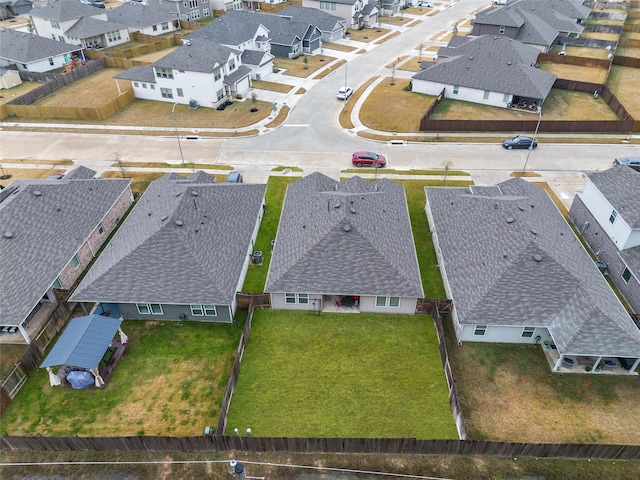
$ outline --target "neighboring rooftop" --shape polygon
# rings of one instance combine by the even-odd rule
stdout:
[[[266,185],[213,183],[215,178],[203,172],[196,172],[188,179],[173,173],[152,182],[111,241],[94,264],[72,296],[73,301],[102,301],[116,303],[128,303],[145,302],[193,304],[197,303],[230,305],[234,301],[235,291],[245,262],[250,240],[262,208]]]
[[[403,187],[387,179],[370,182],[356,176],[344,182],[336,181],[320,173],[314,173],[288,186],[265,290],[269,292],[315,292],[327,294],[339,294],[347,292],[359,295],[381,295],[423,297],[423,291],[405,195]]]
[[[25,64],[44,59],[61,55],[70,54],[81,49],[80,47],[44,37],[11,29],[0,28],[0,58],[6,59],[19,64]]]
[[[640,229],[640,173],[625,165],[610,168],[604,171],[587,173],[587,177],[592,182],[611,204],[615,210],[619,213],[627,224],[633,229]]]
[[[62,22],[87,17],[95,16],[105,14],[104,10],[98,9],[90,5],[82,3],[78,0],[55,0],[43,6],[38,6],[34,8],[29,12],[29,16]]]
[[[441,255],[441,270],[448,283],[447,292],[452,297],[460,323],[470,325],[543,326],[549,329],[560,354],[640,357],[640,332],[580,242],[546,193],[522,179],[514,178],[496,185],[495,189],[459,188],[426,188],[428,210]]]

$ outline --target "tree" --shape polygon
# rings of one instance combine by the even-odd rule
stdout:
[[[418,45],[419,57],[418,63],[421,63],[422,52],[424,48],[424,45],[425,44],[421,43]]]
[[[443,183],[443,187],[446,183],[446,181],[448,173],[450,170],[453,164],[450,160],[446,160],[448,161],[443,161],[442,165],[443,165],[444,170]]]
[[[304,65],[303,69],[306,70],[308,69],[308,58],[305,54],[303,57],[303,61]]]
[[[114,162],[116,167],[117,167],[121,174],[122,178],[126,178],[126,168],[124,164],[121,159],[119,152],[116,152],[114,158],[115,158]]]
[[[251,112],[255,112],[259,110],[258,109],[256,106],[257,99],[257,95],[255,92],[251,94],[251,104],[252,106],[250,110]]]

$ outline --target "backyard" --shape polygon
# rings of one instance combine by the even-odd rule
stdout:
[[[43,369],[36,370],[3,415],[0,434],[59,436],[121,436],[148,435],[189,436],[202,434],[204,426],[216,424],[222,397],[233,363],[246,312],[237,315],[235,324],[221,324],[186,322],[125,321],[121,327],[129,337],[128,349],[105,389],[92,388],[85,390],[49,386],[47,372]]]
[[[319,316],[311,312],[258,310],[254,314],[250,339],[245,350],[240,374],[229,412],[226,433],[232,435],[235,427],[244,432],[249,426],[255,436],[310,437],[375,437],[458,438],[448,401],[448,390],[440,359],[436,334],[430,317],[425,315],[411,316],[376,314],[353,314],[323,313]]]

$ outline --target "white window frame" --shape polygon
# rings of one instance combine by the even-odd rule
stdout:
[[[525,326],[522,331],[521,334],[521,338],[533,338],[536,328],[537,327],[531,327]]]
[[[177,96],[180,97],[184,97],[183,90],[182,88],[177,88],[176,91]]]
[[[632,277],[632,273],[630,269],[629,271],[629,268],[625,266],[625,267],[621,274],[621,277],[625,283],[629,283]],[[625,278],[625,273],[626,273],[628,278]]]
[[[485,336],[486,334],[487,329],[487,325],[476,325],[474,329],[474,331],[473,335],[476,336]]]
[[[610,213],[609,222],[612,224],[614,224],[617,218],[618,214],[618,212],[614,209],[613,208],[611,215]]]
[[[455,95],[459,94],[459,85],[454,85],[453,88],[453,94]]]
[[[204,316],[204,310],[203,305],[195,304],[191,304],[190,307],[192,316]]]
[[[104,234],[105,231],[102,223],[100,222],[97,229],[100,235]]]
[[[80,261],[77,254],[73,256],[71,262],[74,267],[77,268],[80,266]]]
[[[171,88],[167,88],[161,87],[161,94],[162,98],[173,98],[173,92]]]
[[[296,294],[294,293],[285,293],[285,304],[296,304]]]

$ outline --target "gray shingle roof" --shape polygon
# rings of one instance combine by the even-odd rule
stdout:
[[[245,24],[244,22],[231,20],[230,12],[197,30],[186,37],[188,39],[204,38],[214,43],[231,46],[238,46],[253,39],[256,32],[257,25],[252,24]]]
[[[76,0],[57,0],[49,3],[45,6],[41,6],[34,8],[29,12],[29,16],[41,18],[48,20],[52,20],[60,22],[91,16],[100,15],[106,12],[90,5],[84,4]]]
[[[95,178],[97,172],[93,170],[83,166],[79,166],[69,172],[65,176],[66,180],[75,179],[91,179]]]
[[[126,25],[135,28],[144,28],[160,24],[164,22],[171,22],[177,19],[175,10],[172,12],[138,3],[131,3],[125,3],[111,10],[107,10],[107,17],[109,21]]]
[[[640,228],[640,173],[625,165],[612,167],[604,171],[587,173],[587,177],[591,181],[618,212],[629,226],[636,229]]]
[[[232,304],[251,239],[263,202],[266,185],[212,183],[214,178],[207,175],[209,182],[203,182],[203,175],[196,175],[195,181],[172,174],[152,182],[146,191],[72,296],[77,301],[103,301],[117,303],[149,302],[187,304]]]
[[[272,56],[266,52],[254,50],[244,50],[241,55],[242,65],[248,65],[259,66],[263,64],[263,60],[267,59],[267,62],[272,60]]]
[[[131,179],[72,179],[64,178],[60,180],[15,180],[6,189],[8,194],[0,204],[0,252],[0,271],[11,275],[3,274],[0,301],[0,325],[16,325],[21,323],[43,296],[91,233],[98,225],[124,191],[128,190]],[[5,232],[12,232],[13,238],[4,238]],[[39,196],[34,195],[36,191],[41,192]]]
[[[426,64],[427,67],[412,77],[416,79],[528,97],[542,99],[546,98],[554,84],[556,76],[534,67],[539,51],[532,47],[503,36],[484,35],[479,37],[471,37],[464,44],[457,40],[455,46],[441,48],[438,53],[439,59],[434,63]]]
[[[314,173],[288,186],[266,285],[266,292],[303,292],[332,294],[351,293],[361,295],[382,295],[422,297],[423,292],[406,200],[403,187],[386,179],[373,183],[356,176],[342,183],[318,173]]]
[[[98,315],[91,315],[71,319],[51,350],[40,366],[41,368],[65,365],[82,368],[91,369],[97,368],[103,356],[116,334],[121,323],[120,319],[111,318]]]
[[[325,12],[315,8],[293,6],[289,6],[279,12],[278,15],[291,17],[293,21],[300,22],[304,22],[316,26],[319,30],[331,32],[345,24],[346,20],[345,19]]]
[[[156,83],[156,79],[154,71],[152,66],[148,65],[149,66],[137,66],[133,67],[114,76],[113,78],[117,79],[121,79],[133,81],[138,81],[148,83]]]
[[[229,59],[234,50],[228,47],[222,45],[216,44],[201,38],[194,38],[184,45],[163,57],[152,64],[153,67],[165,68],[208,73],[212,73],[217,66],[225,64]]]
[[[596,266],[553,203],[544,191],[521,179],[514,178],[497,185],[500,192],[471,188],[426,188],[427,206],[440,250],[439,255],[440,267],[446,277],[460,323],[470,325],[547,326],[560,353],[580,355],[640,356],[640,333]],[[541,254],[540,262],[533,257]]]
[[[591,9],[588,7],[584,6],[582,0],[516,0],[508,5],[508,7],[526,10],[542,12],[554,12],[575,20],[585,19],[589,16]]]
[[[83,39],[89,38],[95,36],[127,29],[126,25],[123,25],[118,23],[87,17],[85,17],[80,19],[70,28],[65,33],[66,35],[71,37]]]
[[[57,41],[52,39],[10,29],[1,28],[0,31],[0,58],[6,59],[18,63],[29,63],[46,58],[72,53],[81,49],[81,47]]]
[[[240,65],[235,71],[228,75],[225,75],[223,82],[227,85],[233,86],[233,85],[249,75],[251,74],[251,70],[248,66],[244,65]]]

